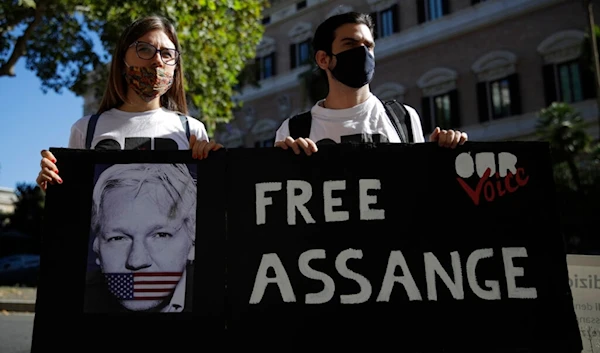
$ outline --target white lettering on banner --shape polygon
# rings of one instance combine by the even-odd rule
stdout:
[[[315,223],[315,222],[305,205],[310,199],[312,195],[312,188],[310,184],[305,181],[291,180],[287,182],[287,217],[289,225],[296,225],[296,209],[301,213],[306,223]],[[295,193],[296,188],[302,191],[297,196]]]
[[[300,271],[305,277],[316,280],[319,280],[323,282],[324,287],[322,291],[317,293],[310,293],[305,295],[305,304],[320,304],[328,302],[333,298],[335,289],[335,284],[332,278],[328,275],[322,272],[312,269],[309,264],[309,261],[313,259],[325,259],[326,257],[325,250],[321,249],[314,249],[302,253],[298,261],[298,266]]]
[[[525,171],[525,168],[516,166],[518,161],[516,155],[506,152],[500,152],[497,155],[491,152],[482,152],[476,153],[474,159],[469,152],[463,152],[456,157],[455,162],[455,171],[458,176],[457,181],[461,186],[476,207],[484,200],[488,202],[493,202],[497,198],[512,194],[527,184],[530,178]],[[466,180],[471,178],[476,173],[479,177],[475,183]],[[495,170],[498,165],[498,171]]]
[[[485,280],[484,282],[485,286],[489,288],[489,290],[482,289],[478,284],[476,274],[476,268],[479,260],[492,257],[493,253],[493,249],[482,249],[472,252],[468,259],[466,266],[467,277],[470,287],[477,296],[486,300],[500,300],[501,298],[500,290],[498,281]]]
[[[272,198],[265,196],[266,192],[273,191],[277,191],[281,190],[282,186],[282,182],[265,182],[256,184],[255,188],[256,196],[256,224],[258,225],[266,223],[266,206],[273,204]]]
[[[360,287],[360,292],[355,294],[347,295],[340,295],[340,302],[343,304],[356,304],[366,302],[370,298],[372,291],[372,287],[368,279],[361,275],[350,270],[347,266],[347,260],[352,258],[357,259],[362,259],[363,255],[362,250],[346,249],[339,254],[336,259],[335,264],[336,269],[342,277],[356,281]]]
[[[455,162],[455,169],[457,174],[462,178],[470,178],[476,171],[479,178],[483,177],[487,169],[490,168],[490,175],[494,175],[496,172],[496,155],[492,152],[484,152],[476,153],[474,160],[469,152],[463,152],[456,157]],[[502,152],[498,154],[498,171],[500,177],[506,177],[508,170],[514,175],[518,174],[516,166],[517,160],[516,156],[507,152]]]
[[[254,286],[250,300],[251,304],[259,303],[263,296],[267,285],[271,283],[277,284],[283,301],[286,302],[295,302],[296,300],[292,286],[286,271],[277,254],[264,254],[255,280]],[[275,273],[275,277],[270,278],[266,275],[269,268],[273,268]]]
[[[452,294],[454,298],[459,300],[464,299],[464,292],[462,280],[462,273],[460,259],[458,252],[451,252],[451,260],[454,276],[454,281],[451,280],[450,277],[434,254],[430,252],[424,254],[425,260],[425,265],[428,299],[433,301],[437,300],[436,273],[437,273]]]
[[[385,219],[385,214],[384,210],[380,209],[371,209],[368,205],[377,203],[377,199],[376,196],[367,195],[369,190],[381,190],[381,184],[380,180],[374,179],[362,179],[359,181],[360,195],[359,193],[360,209],[360,220],[381,220]]]
[[[410,301],[417,300],[422,300],[422,297],[407,264],[402,252],[397,250],[398,251],[391,251],[388,262],[381,289],[377,298],[377,302],[388,302],[390,298],[394,284],[397,282],[403,285]],[[397,266],[400,266],[403,274],[403,276],[395,276],[394,274]]]
[[[289,180],[286,182],[287,214],[287,219],[288,225],[297,225],[297,210],[308,225],[316,222],[306,205],[313,195],[312,185],[306,181],[298,180]],[[333,191],[342,191],[346,190],[346,180],[335,180],[323,182],[323,196],[324,214],[325,222],[340,222],[350,220],[349,212],[344,210],[335,210],[334,207],[340,207],[343,203],[342,197],[333,197]],[[361,179],[359,182],[359,202],[360,220],[385,220],[385,210],[371,207],[377,203],[377,196],[369,194],[373,190],[381,190],[381,180],[373,179]],[[266,224],[267,220],[267,206],[274,206],[272,197],[267,195],[268,192],[281,192],[283,187],[283,182],[262,182],[255,185],[256,209],[256,225]]]
[[[535,288],[520,288],[516,286],[515,277],[519,277],[524,275],[524,269],[521,267],[515,267],[512,261],[513,258],[518,257],[527,257],[527,252],[525,248],[522,247],[518,248],[502,248],[502,252],[505,271],[507,279],[508,294],[509,298],[513,298],[530,299],[537,298],[537,292]]]
[[[452,279],[443,267],[437,256],[430,251],[423,254],[427,300],[438,301],[438,289],[435,282],[438,276],[455,300],[464,300],[464,276],[459,252],[455,251],[450,253],[450,261],[453,275]],[[250,304],[260,303],[269,284],[274,284],[278,286],[281,297],[284,302],[296,302],[296,296],[285,268],[276,253],[263,254],[256,276],[250,299]],[[395,283],[402,284],[410,301],[422,301],[423,297],[417,285],[404,256],[399,249],[390,252],[384,276],[376,302],[389,302]],[[336,287],[333,279],[327,274],[310,267],[309,262],[314,259],[326,259],[325,249],[311,249],[301,254],[298,260],[298,267],[302,275],[308,278],[321,281],[324,287],[320,292],[305,294],[305,304],[325,304],[333,299]],[[348,259],[363,259],[363,250],[347,249],[338,254],[335,261],[336,270],[340,276],[353,280],[359,285],[360,291],[354,294],[340,294],[340,304],[358,304],[368,302],[372,293],[372,286],[370,281],[362,275],[349,269],[347,265]],[[512,259],[517,257],[526,258],[528,253],[524,247],[502,248],[503,271],[508,291],[507,298],[530,299],[537,299],[537,290],[533,287],[517,287],[515,277],[524,276],[524,268],[515,266]],[[487,248],[473,251],[468,256],[465,269],[468,286],[477,297],[484,300],[501,300],[501,294],[498,280],[483,280],[487,289],[481,288],[476,277],[478,263],[483,259],[494,257],[494,250]],[[268,268],[273,268],[276,277],[267,277]],[[403,271],[401,276],[394,275],[398,266]]]
[[[342,205],[342,198],[335,198],[332,196],[333,190],[345,190],[346,186],[346,180],[341,180],[337,181],[325,181],[323,187],[325,222],[338,222],[345,221],[349,220],[349,211],[335,211],[333,207]]]

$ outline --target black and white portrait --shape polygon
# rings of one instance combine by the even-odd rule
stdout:
[[[93,193],[85,299],[85,312],[191,312],[192,288],[196,230],[196,207],[197,193],[195,165],[150,163],[146,164],[129,164],[97,165]]]

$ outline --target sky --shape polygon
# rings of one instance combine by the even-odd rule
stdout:
[[[41,82],[32,71],[27,70],[25,66],[25,59],[21,58],[16,65],[16,77],[0,77],[0,187],[15,188],[18,183],[34,183],[40,170],[41,150],[53,147],[67,147],[71,125],[78,119],[82,117],[83,111],[83,98],[76,96],[65,88],[61,95],[49,90],[45,95],[41,89]]]
[[[56,147],[67,147],[72,123],[83,116],[83,98],[75,95],[65,87],[60,94],[53,91],[43,92],[41,88],[41,82],[34,72],[27,70],[25,63],[26,59],[22,57],[17,63],[14,77],[0,76],[0,187],[15,189],[18,183],[34,184],[40,170],[41,150]],[[103,51],[97,36],[90,32],[94,45],[94,49],[98,54]]]

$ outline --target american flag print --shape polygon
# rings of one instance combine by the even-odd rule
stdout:
[[[104,273],[110,292],[121,300],[159,300],[169,296],[173,291],[182,276],[182,272],[142,272],[138,273]]]

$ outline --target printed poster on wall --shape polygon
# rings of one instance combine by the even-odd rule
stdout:
[[[573,296],[573,300],[583,346],[582,353],[596,353],[600,352],[600,255],[577,255],[573,254],[567,256],[568,269],[569,273],[569,283]]]

